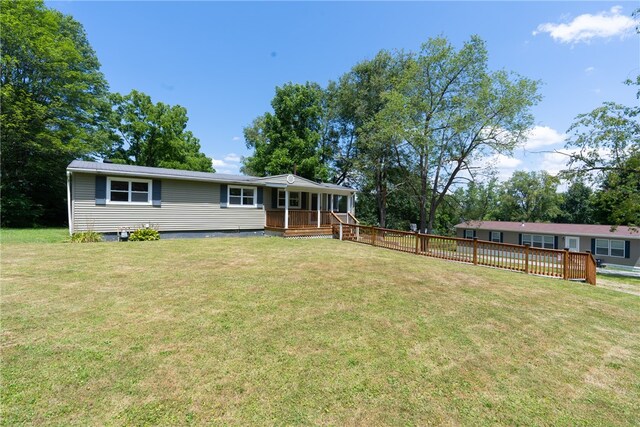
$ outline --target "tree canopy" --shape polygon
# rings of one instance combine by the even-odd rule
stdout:
[[[130,94],[124,96],[119,94],[111,94],[111,99],[113,106],[110,122],[113,130],[114,140],[109,146],[106,154],[111,160],[128,164],[209,172],[213,172],[212,160],[200,152],[199,140],[186,128],[188,119],[186,108],[179,106],[170,106],[161,102],[154,104],[149,96],[134,89]]]
[[[0,76],[0,149],[2,153],[0,188],[2,195],[1,225],[6,226],[60,225],[66,222],[66,167],[73,159],[94,159],[113,156],[118,161],[134,164],[206,171],[212,171],[211,160],[201,153],[198,139],[186,129],[187,117],[184,107],[152,103],[149,97],[137,91],[125,96],[109,95],[107,82],[100,70],[100,63],[88,41],[82,25],[71,17],[46,7],[41,0],[27,1],[0,0],[2,12],[0,16],[0,42],[2,46]]]
[[[330,154],[324,145],[323,132],[323,112],[324,92],[316,83],[297,84],[290,83],[277,88],[272,104],[273,113],[268,112],[254,120],[251,126],[244,129],[244,134],[247,147],[254,150],[254,154],[244,159],[243,172],[260,176],[291,173],[295,170],[298,175],[314,180],[327,180],[329,176],[329,162]]]
[[[72,159],[90,156],[104,147],[104,115],[108,110],[106,98],[108,88],[97,58],[88,41],[81,25],[70,17],[45,7],[42,1],[19,2],[3,0],[0,18],[2,51],[0,76],[1,116],[0,124],[2,160],[1,184],[2,198],[2,226],[31,226],[35,224],[61,224],[66,216],[65,197],[65,168]]]

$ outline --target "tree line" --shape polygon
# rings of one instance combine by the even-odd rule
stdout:
[[[257,176],[295,172],[309,179],[353,186],[358,190],[357,215],[367,223],[402,229],[415,222],[422,232],[450,233],[452,225],[464,220],[487,219],[530,221],[591,222],[640,225],[640,107],[606,103],[589,113],[579,115],[569,129],[566,148],[567,168],[557,178],[544,173],[517,172],[504,183],[498,182],[491,169],[483,165],[487,158],[497,154],[509,156],[524,142],[535,120],[530,110],[541,100],[540,82],[505,70],[490,70],[485,41],[474,35],[458,48],[443,36],[427,40],[417,52],[382,50],[372,58],[360,62],[325,86],[313,82],[285,84],[276,88],[271,111],[263,113],[244,129],[245,144],[253,153],[243,159],[242,172]],[[0,0],[3,12],[0,16],[2,51],[0,77],[2,226],[60,225],[66,220],[65,169],[70,160],[108,158],[121,163],[213,172],[211,160],[201,152],[199,140],[187,128],[187,109],[154,101],[147,95],[135,90],[128,94],[110,93],[98,60],[80,24],[71,17],[46,7],[41,0],[22,2]],[[565,194],[556,192],[561,179],[571,184]],[[640,77],[626,84],[640,86]]]
[[[445,38],[439,36],[424,43],[418,52],[380,51],[374,58],[357,63],[353,68],[324,87],[312,82],[304,84],[289,83],[277,88],[271,104],[273,109],[257,118],[244,131],[246,145],[254,153],[243,161],[243,172],[260,175],[296,172],[306,178],[350,185],[359,190],[357,209],[360,220],[383,227],[406,229],[410,223],[416,223],[422,232],[451,233],[455,224],[465,220],[542,221],[640,225],[639,108],[607,103],[591,112],[579,115],[569,129],[564,153],[567,157],[567,169],[556,177],[544,172],[517,172],[503,184],[498,181],[493,170],[482,165],[488,156],[499,154],[508,156],[525,141],[533,122],[531,107],[540,101],[539,82],[504,70],[488,70],[488,55],[485,42],[473,35],[459,50]],[[570,184],[565,194],[557,192],[561,181]]]
[[[199,141],[187,128],[188,118],[186,108],[153,101],[148,95],[135,90],[125,95],[110,92],[96,55],[88,41],[82,25],[71,17],[46,7],[42,1],[21,1],[1,0],[0,43],[2,47],[0,77],[0,148],[2,155],[0,184],[1,198],[1,226],[28,227],[39,225],[63,225],[66,217],[66,167],[72,160],[108,158],[117,163],[208,171],[213,171],[211,160],[200,151]]]

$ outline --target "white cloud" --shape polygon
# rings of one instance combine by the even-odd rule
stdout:
[[[569,159],[567,153],[563,154],[565,152],[554,152],[550,153],[543,153],[542,161],[539,166],[539,170],[546,170],[549,174],[554,175],[558,174],[561,170],[566,169],[566,165]]]
[[[234,153],[229,153],[228,155],[224,157],[225,162],[238,163],[241,161],[241,157],[238,155]]]
[[[217,173],[232,174],[239,174],[241,157],[237,154],[233,153],[228,153],[222,160],[218,159],[212,157],[212,165],[216,170]]]
[[[577,43],[581,42],[588,43],[595,38],[607,38],[618,37],[623,38],[631,34],[634,28],[638,24],[634,19],[629,16],[621,14],[622,6],[614,6],[608,11],[603,11],[596,14],[583,14],[576,17],[571,21],[567,23],[546,23],[539,25],[533,33],[534,36],[540,33],[548,33],[556,41],[563,43]]]
[[[223,167],[227,165],[226,164],[223,160],[219,160],[214,158],[212,158],[212,166],[215,168]]]
[[[583,71],[588,75],[592,74],[595,70],[595,67],[591,66],[588,67]]]
[[[240,141],[242,138],[239,136],[233,136],[232,139],[232,141]]]
[[[526,150],[531,150],[555,145],[563,143],[566,137],[566,135],[557,131],[554,129],[547,126],[535,126],[529,133],[526,141],[524,142],[523,147]]]

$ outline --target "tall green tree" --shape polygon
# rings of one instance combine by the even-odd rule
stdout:
[[[244,135],[247,147],[254,150],[254,154],[243,159],[243,172],[260,176],[291,173],[295,170],[298,175],[313,180],[328,180],[330,176],[330,162],[333,154],[329,152],[330,146],[323,137],[326,133],[325,127],[327,122],[324,118],[325,94],[321,87],[315,83],[308,82],[304,85],[289,83],[277,88],[272,103],[273,113],[268,112],[254,120],[251,126],[244,129]]]
[[[385,131],[385,124],[377,121],[381,119],[378,115],[387,102],[385,94],[392,89],[402,69],[403,57],[383,50],[372,59],[363,61],[357,64],[348,72],[341,76],[337,83],[330,84],[328,91],[329,97],[335,106],[332,125],[337,139],[334,151],[336,155],[334,166],[338,175],[336,182],[350,181],[356,184],[366,193],[370,193],[375,200],[376,214],[376,221],[371,221],[383,227],[387,227],[387,209],[389,198],[402,201],[406,196],[403,192],[404,187],[394,159],[394,147],[393,140]],[[394,212],[406,211],[399,206],[394,205]]]
[[[562,200],[560,206],[560,211],[555,221],[563,223],[586,224],[592,224],[596,223],[594,208],[594,193],[592,189],[581,180],[577,180],[571,184],[567,190],[562,196]]]
[[[473,181],[469,182],[466,188],[461,188],[454,193],[453,197],[459,206],[460,220],[489,220],[493,218],[494,210],[498,204],[499,192],[499,183],[496,176],[492,175],[485,181]]]
[[[637,230],[640,226],[640,153],[636,152],[629,157],[618,167],[607,174],[601,185],[601,190],[595,194],[595,211],[596,217],[602,224],[619,225],[627,225]]]
[[[420,231],[433,232],[437,210],[462,172],[474,173],[473,160],[494,153],[511,154],[513,148],[524,140],[526,131],[534,124],[529,109],[539,101],[538,82],[503,71],[488,71],[488,55],[485,44],[479,37],[474,36],[458,50],[445,38],[435,38],[426,42],[418,53],[411,55],[397,84],[388,94],[388,101],[381,113],[379,123],[386,123],[387,135],[395,140],[396,161],[407,176],[414,175],[418,180],[406,180],[412,189],[420,210]]]
[[[213,172],[212,160],[200,151],[199,141],[192,133],[186,129],[188,120],[186,109],[178,105],[172,106],[159,102],[154,104],[149,95],[134,90],[127,95],[111,94],[113,109],[111,116],[111,124],[114,136],[112,143],[104,154],[114,161],[128,164],[155,167],[160,167],[209,172]]]
[[[560,197],[557,192],[559,182],[558,178],[549,174],[545,171],[534,172],[516,171],[509,180],[503,183],[499,198],[499,203],[495,213],[496,219],[504,221],[545,222],[553,221],[560,213],[559,205]]]
[[[0,74],[0,148],[2,152],[1,182],[2,202],[1,222],[3,226],[55,225],[64,223],[66,216],[66,193],[65,168],[71,160],[88,156],[102,149],[107,141],[103,115],[108,112],[107,84],[100,70],[100,64],[87,39],[82,25],[70,17],[46,7],[42,1],[18,1],[2,0],[0,18],[0,42],[2,46]]]

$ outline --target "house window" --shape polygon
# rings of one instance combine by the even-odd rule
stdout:
[[[469,239],[473,239],[474,237],[474,230],[470,230],[468,229],[464,231],[464,238]]]
[[[228,186],[228,200],[229,206],[238,206],[254,207],[256,206],[255,199],[256,190],[255,187],[250,187]]]
[[[301,196],[300,192],[289,192],[289,209],[300,209],[301,205]],[[278,190],[278,208],[285,208],[285,190]]]
[[[626,254],[625,253],[625,242],[621,240],[596,239],[595,244],[595,251],[596,255],[601,255],[624,258]]]
[[[500,243],[501,241],[501,232],[493,231],[490,234],[490,239],[492,242],[496,242]]]
[[[522,245],[529,245],[532,247],[551,249],[554,249],[554,236],[542,235],[538,235],[522,234]]]
[[[150,203],[151,185],[151,181],[147,180],[114,178],[108,178],[108,186],[107,190],[109,203],[131,203],[148,204]]]

